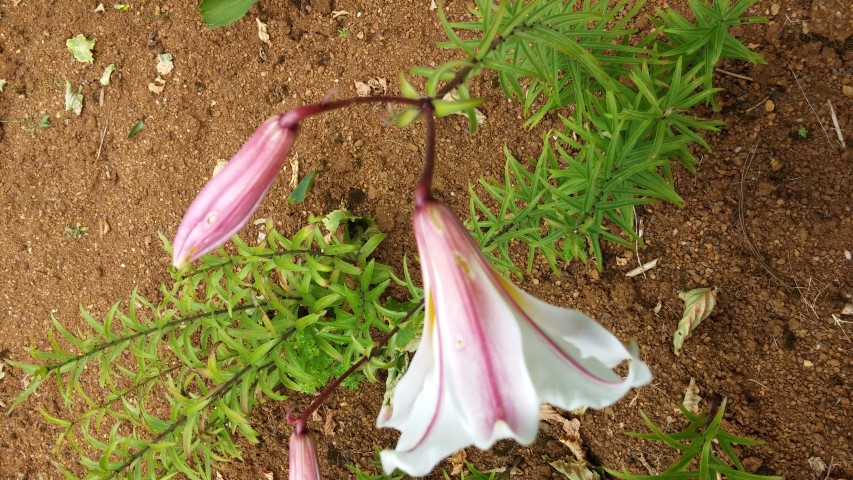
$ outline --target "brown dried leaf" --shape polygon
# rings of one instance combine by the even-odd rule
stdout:
[[[584,460],[570,461],[567,459],[560,459],[549,463],[554,468],[560,473],[570,480],[601,480],[599,474],[589,469],[588,465]]]
[[[256,18],[259,39],[264,43],[271,46],[270,36],[269,36],[267,24],[261,22],[259,18]]]
[[[325,435],[330,436],[334,436],[335,434],[334,430],[337,424],[334,420],[337,410],[330,409],[326,409],[326,417],[324,423],[323,430]]]
[[[694,414],[698,414],[700,410],[699,404],[702,399],[699,395],[699,389],[694,378],[691,378],[688,386],[686,390],[682,404],[688,411]]]
[[[549,423],[560,426],[563,431],[559,439],[563,444],[567,446],[574,455],[577,460],[585,460],[585,455],[582,441],[579,430],[580,426],[580,422],[577,418],[569,419],[565,418],[553,407],[547,404],[540,405],[540,415],[541,419]]]
[[[362,97],[387,94],[388,90],[388,84],[386,78],[374,77],[365,82],[354,81],[357,96]]]
[[[467,455],[464,449],[456,452],[447,459],[452,466],[451,476],[455,477],[461,474],[463,470],[467,456]]]

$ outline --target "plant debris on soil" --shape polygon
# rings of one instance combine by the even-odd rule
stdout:
[[[767,443],[739,452],[748,472],[797,479],[853,479],[853,322],[840,312],[853,301],[853,152],[842,148],[838,135],[853,139],[853,17],[848,0],[760,1],[749,14],[768,16],[769,24],[744,27],[734,32],[767,60],[762,66],[729,61],[718,66],[721,111],[700,113],[727,122],[720,132],[707,136],[713,152],[693,151],[702,159],[696,174],[677,170],[674,182],[686,205],[652,204],[641,211],[646,247],[638,252],[607,245],[603,273],[576,261],[555,274],[540,260],[523,286],[547,302],[584,310],[625,341],[635,338],[656,378],[612,407],[580,415],[579,439],[589,463],[646,474],[669,465],[673,452],[622,433],[645,430],[639,410],[671,432],[683,426],[676,407],[693,377],[702,398],[727,397],[726,430]],[[409,68],[463,58],[461,53],[437,48],[445,36],[427,0],[262,0],[231,26],[206,31],[193,1],[132,2],[124,11],[83,2],[0,1],[0,78],[6,81],[0,97],[0,246],[3,318],[0,322],[0,357],[27,361],[30,344],[47,349],[51,313],[72,330],[87,328],[77,314],[80,305],[99,315],[137,287],[144,296],[156,299],[170,261],[157,239],[158,231],[172,237],[185,210],[220,159],[230,157],[265,118],[284,110],[319,100],[337,88],[339,97],[357,95],[356,84],[371,79],[394,79]],[[284,172],[256,213],[289,234],[302,227],[310,213],[323,214],[342,207],[373,217],[389,236],[379,253],[382,261],[399,266],[403,255],[416,253],[411,227],[412,193],[422,156],[422,124],[403,129],[385,126],[381,107],[363,107],[307,120],[295,148],[303,172],[322,170],[303,203],[288,203],[290,172]],[[503,178],[505,144],[517,158],[539,157],[543,132],[561,126],[558,116],[549,114],[533,132],[522,127],[522,106],[504,98],[493,75],[485,74],[472,81],[472,94],[487,99],[480,108],[487,119],[472,136],[463,117],[453,116],[438,121],[436,193],[463,217],[468,211],[468,189],[481,175]],[[375,473],[375,448],[393,447],[397,433],[374,428],[384,385],[364,383],[357,391],[339,390],[327,407],[335,412],[333,431],[324,432],[322,420],[313,423],[326,478],[351,478],[347,463]],[[71,448],[52,449],[60,428],[46,422],[38,411],[62,412],[61,398],[47,384],[10,415],[0,415],[0,479],[61,478],[56,462],[83,473]],[[263,437],[259,446],[242,442],[243,460],[219,466],[222,479],[287,478],[288,408],[307,405],[309,396],[293,395],[288,401],[261,405],[250,417]],[[503,440],[487,453],[469,447],[465,458],[479,470],[508,469],[531,479],[565,479],[550,463],[572,456],[562,425],[543,422],[537,439],[530,447]],[[684,307],[677,292],[716,285],[717,301],[712,317],[697,327],[676,358],[671,341]],[[9,405],[29,380],[20,370],[6,365],[0,376],[0,407]],[[93,63],[79,63],[69,53],[64,41],[78,35],[95,41]],[[85,98],[80,116],[64,108],[66,81]],[[468,2],[447,1],[448,16],[454,21],[467,19]],[[100,233],[71,238],[64,230],[70,225],[101,226]],[[168,52],[174,67],[155,82],[157,59]],[[657,257],[657,267],[630,278],[625,273]],[[98,81],[109,64],[117,65],[108,86]],[[126,133],[143,117],[145,129],[131,140]],[[651,16],[664,1],[652,0],[643,10]],[[252,225],[241,234],[249,240],[258,236]],[[651,24],[642,18],[632,28],[649,29]],[[26,128],[47,115],[44,128]],[[670,5],[684,12],[686,1]]]

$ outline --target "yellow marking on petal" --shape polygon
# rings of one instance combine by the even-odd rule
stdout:
[[[431,220],[434,226],[438,231],[442,231],[443,227],[441,221],[439,217],[440,208],[428,208],[428,212]]]
[[[507,280],[504,276],[497,272],[493,272],[498,281],[511,298],[521,307],[524,303],[524,297],[518,294],[518,288],[514,284]]]
[[[476,273],[471,269],[470,265],[466,259],[461,256],[458,252],[454,252],[454,259],[457,263],[466,273],[469,279],[476,280]]]
[[[187,265],[197,250],[196,246],[190,248],[186,255],[179,259],[175,267],[178,269],[180,269]]]
[[[427,312],[429,312],[429,316],[425,320],[425,333],[429,332],[430,335],[435,327],[435,310],[434,299],[431,291],[428,295],[428,305]]]

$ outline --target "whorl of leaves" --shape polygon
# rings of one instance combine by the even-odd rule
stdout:
[[[634,232],[635,206],[662,200],[680,205],[682,201],[673,186],[672,163],[676,161],[692,172],[697,161],[689,149],[691,142],[708,149],[703,133],[717,130],[721,122],[695,117],[690,109],[703,104],[716,105],[712,83],[713,68],[719,60],[727,58],[762,61],[728,32],[731,26],[763,20],[742,15],[756,0],[741,0],[730,6],[727,0],[714,0],[710,7],[697,0],[689,0],[697,20],[692,24],[672,10],[659,11],[655,32],[642,34],[628,29],[644,2],[570,1],[533,0],[496,2],[477,0],[473,21],[449,22],[440,6],[438,13],[449,39],[441,46],[459,49],[472,60],[465,62],[450,62],[435,69],[417,68],[413,72],[427,77],[426,93],[461,69],[469,68],[468,79],[484,68],[496,71],[503,93],[522,102],[529,127],[539,123],[549,112],[560,112],[564,129],[544,137],[542,155],[528,166],[505,149],[506,167],[504,180],[484,179],[480,182],[487,195],[484,200],[471,190],[470,223],[476,237],[501,269],[520,275],[531,271],[537,251],[555,271],[559,263],[577,258],[587,262],[589,252],[602,269],[602,240],[633,248],[643,240]],[[521,269],[510,260],[510,246],[517,242],[527,249],[527,268]],[[468,98],[468,86],[462,85],[460,98]]]

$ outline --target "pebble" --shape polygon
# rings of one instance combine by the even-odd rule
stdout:
[[[803,362],[803,366],[809,368],[813,367],[814,365],[814,363],[808,360],[804,360]]]
[[[845,85],[843,86],[842,87],[842,92],[845,96],[852,97],[853,97],[853,85]]]
[[[778,15],[778,14],[780,10],[780,5],[778,4],[772,4],[770,8],[770,11],[771,15],[775,16]]]
[[[773,112],[775,108],[775,105],[773,101],[769,99],[765,101],[764,106],[765,111],[769,113],[769,112]]]

